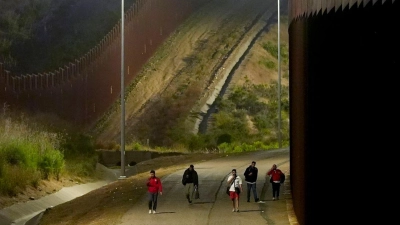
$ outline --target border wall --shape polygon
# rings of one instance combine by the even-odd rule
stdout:
[[[378,166],[386,160],[383,155],[397,148],[395,128],[393,122],[397,120],[398,110],[393,108],[397,99],[398,89],[395,77],[400,74],[400,35],[398,31],[400,16],[400,1],[390,0],[289,0],[289,19],[290,125],[290,171],[293,206],[298,222],[302,225],[327,224],[340,224],[350,221],[357,223],[375,218],[362,212],[371,212],[371,204],[363,204],[368,197],[360,193],[376,193],[375,181],[370,182],[366,178],[374,173],[371,167]],[[332,206],[337,204],[338,209],[334,210]]]
[[[7,69],[5,64],[0,63],[0,100],[2,108],[21,109],[31,112],[48,112],[53,113],[77,125],[84,125],[96,120],[106,112],[111,105],[120,98],[121,85],[121,20],[100,42],[84,55],[65,65],[61,65],[57,70],[33,74],[15,74]],[[162,43],[192,12],[209,0],[138,0],[125,12],[124,25],[124,47],[125,83],[127,87],[142,67]]]

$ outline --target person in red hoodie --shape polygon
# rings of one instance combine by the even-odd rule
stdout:
[[[271,177],[272,185],[272,193],[273,197],[272,200],[274,201],[276,200],[274,199],[279,200],[279,196],[281,183],[281,176],[284,176],[282,171],[279,169],[276,168],[278,167],[274,164],[271,169],[267,172],[267,175]]]
[[[148,192],[148,200],[149,200],[148,204],[149,210],[149,214],[154,213],[152,214],[156,214],[158,193],[161,195],[162,195],[162,185],[161,180],[157,177],[155,176],[155,172],[156,171],[152,170],[150,172],[150,179],[149,177],[147,182]]]

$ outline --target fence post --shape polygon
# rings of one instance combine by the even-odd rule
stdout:
[[[32,75],[28,74],[27,75],[29,78],[29,90],[32,90]]]
[[[50,76],[51,74],[51,79],[52,87],[55,87],[55,83],[54,85],[55,81],[54,83],[55,74],[53,72],[49,72]]]
[[[46,90],[49,86],[49,74],[48,73],[44,73],[44,75],[46,79]]]
[[[31,75],[34,76],[35,81],[34,81],[35,83],[34,87],[35,85],[35,90],[37,90],[38,86],[38,75],[34,74]]]
[[[63,83],[64,81],[64,69],[61,67],[59,67],[59,71],[62,71],[60,72],[61,78],[61,82],[59,83]]]
[[[5,79],[6,86],[10,86],[10,71],[6,70],[4,70],[6,78]]]
[[[43,85],[44,87],[43,83],[44,75],[39,73],[38,72],[38,76],[40,77],[40,87],[38,88],[43,89],[44,88]]]
[[[21,78],[23,86],[23,91],[26,91],[26,75],[21,75]]]
[[[12,84],[13,90],[15,93],[15,84],[16,86],[15,81],[15,79],[12,75],[11,80],[12,78]]]
[[[65,66],[66,73],[66,77],[68,78],[66,78],[69,82],[70,80],[70,75],[69,70],[70,70],[68,66]]]

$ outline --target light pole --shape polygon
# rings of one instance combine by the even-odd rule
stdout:
[[[125,173],[125,98],[124,77],[124,0],[121,0],[121,95],[120,93],[121,99],[121,144],[120,142],[121,150],[121,174],[119,179],[124,179],[126,178]]]
[[[278,92],[277,90],[278,94],[278,136],[279,148],[283,147],[282,146],[281,127],[281,63],[280,44],[280,0],[277,0],[278,5],[277,9],[278,7]]]

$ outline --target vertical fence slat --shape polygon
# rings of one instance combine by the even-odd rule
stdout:
[[[16,76],[8,71],[5,70],[8,64],[0,63],[0,77],[5,81],[5,87],[9,92],[21,90],[28,92],[37,92],[48,89],[54,92],[52,88],[62,86],[61,91],[63,95],[63,101],[73,105],[77,97],[73,92],[77,88],[82,86],[86,88],[88,99],[78,101],[83,107],[93,104],[93,113],[85,114],[84,118],[95,118],[91,116],[100,113],[106,108],[105,104],[110,104],[99,96],[98,91],[91,93],[97,88],[107,89],[113,86],[115,90],[111,91],[112,96],[106,101],[111,101],[111,97],[118,95],[118,88],[116,88],[114,73],[120,69],[116,58],[119,55],[115,53],[120,50],[122,25],[120,20],[96,45],[84,54],[73,61],[61,66],[56,70],[48,72],[34,73]],[[176,24],[189,14],[182,12],[169,12],[174,7],[170,4],[178,6],[185,4],[189,6],[194,6],[201,5],[193,1],[188,1],[184,0],[176,1],[169,1],[168,5],[164,5],[166,0],[136,0],[123,15],[126,22],[125,27],[127,31],[125,35],[127,42],[125,46],[129,63],[127,66],[133,68],[139,67],[142,65],[136,65],[134,61],[147,61],[149,56],[165,37],[171,33],[179,24]],[[46,100],[50,100],[54,97],[49,96],[49,92],[40,92],[42,97],[38,105],[42,105]],[[76,108],[77,113],[73,112],[72,118],[81,111],[85,112],[88,110]],[[160,10],[168,6],[169,11],[160,14]],[[173,22],[169,22],[174,15],[179,15],[179,20],[172,19]],[[135,76],[133,74],[126,78],[128,82]],[[85,74],[85,79],[74,80],[74,78],[83,77]],[[72,88],[66,89],[68,82]],[[150,22],[150,18],[158,18]],[[59,109],[64,113],[65,109]],[[79,82],[87,82],[84,84]]]

